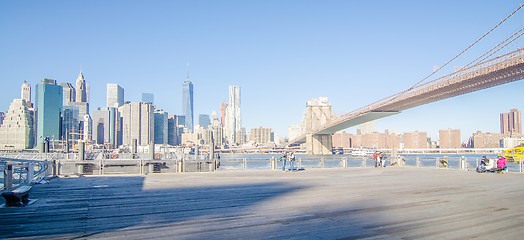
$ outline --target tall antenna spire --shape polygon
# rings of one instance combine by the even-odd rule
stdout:
[[[189,80],[189,62],[187,62],[186,72],[186,76],[188,82]]]

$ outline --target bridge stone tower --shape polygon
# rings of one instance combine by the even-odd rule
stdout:
[[[330,103],[326,97],[321,97],[318,99],[312,99],[307,102],[306,107],[305,121],[306,139],[306,153],[316,155],[328,155],[332,154],[332,134],[313,134],[315,130],[324,124],[332,120],[332,107]]]

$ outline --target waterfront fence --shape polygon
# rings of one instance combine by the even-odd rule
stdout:
[[[15,159],[7,158],[0,158],[0,169],[3,174],[0,174],[0,189],[5,190],[10,190],[15,188],[21,185],[27,185],[42,181],[47,178],[58,175],[57,174],[58,167],[57,169],[56,161],[28,160]]]
[[[186,156],[179,158],[171,156],[164,160],[162,155],[157,159],[145,159],[146,156],[129,154],[120,156],[130,158],[122,159],[100,158],[88,160],[80,160],[72,158],[49,160],[30,160],[8,159],[0,161],[0,168],[4,173],[1,183],[3,189],[6,181],[12,181],[8,183],[13,187],[22,184],[27,184],[47,177],[59,175],[78,175],[137,174],[141,175],[157,173],[209,172],[220,171],[272,170],[282,170],[283,164],[279,155],[254,156],[246,155],[242,157],[224,155],[221,159],[203,159],[193,156]],[[386,167],[396,166],[407,167],[450,169],[474,171],[479,164],[480,158],[474,157],[452,156],[416,156],[410,155],[393,158],[389,155],[386,159]],[[370,157],[342,156],[338,155],[328,156],[317,156],[297,155],[295,165],[295,170],[339,168],[366,168],[375,166],[375,161]],[[509,172],[523,172],[523,163],[508,162],[508,168]],[[11,164],[11,170],[7,169],[7,163]],[[287,161],[287,169],[291,162]]]

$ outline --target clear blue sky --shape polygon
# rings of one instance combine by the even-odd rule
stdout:
[[[13,98],[19,98],[21,84],[26,79],[33,87],[43,78],[51,78],[61,82],[74,82],[81,68],[91,89],[91,109],[105,106],[106,83],[118,83],[124,88],[126,101],[139,101],[143,92],[154,93],[157,107],[175,114],[182,113],[182,87],[189,61],[190,80],[194,83],[196,120],[199,113],[219,112],[221,102],[227,99],[229,85],[241,85],[243,126],[248,129],[259,126],[274,128],[279,136],[287,136],[287,126],[300,123],[308,99],[325,96],[331,100],[335,112],[345,113],[408,88],[459,52],[519,6],[519,1],[480,1],[476,0],[402,1],[318,1],[264,0],[260,1],[0,1],[0,111],[6,111]],[[522,98],[524,81],[509,84],[422,106],[376,122],[377,131],[388,129],[401,133],[407,131],[427,131],[430,136],[436,137],[439,129],[462,129],[462,139],[467,139],[473,131],[499,132],[499,114],[513,108],[524,110]],[[447,73],[472,59],[524,25],[524,10],[520,11],[484,42],[443,72]],[[510,47],[515,49],[524,45],[522,38]]]

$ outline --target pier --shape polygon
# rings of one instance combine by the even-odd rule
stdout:
[[[54,178],[47,184],[34,185],[31,193],[32,205],[20,208],[0,208],[0,238],[125,239],[357,239],[365,238],[376,239],[469,239],[473,238],[486,239],[498,238],[507,239],[518,239],[524,234],[523,175],[516,173],[495,174],[447,169],[404,167],[389,167],[385,168],[360,168],[308,169],[296,172],[266,171],[233,171],[198,173],[166,173],[147,175],[130,175],[71,177]]]

